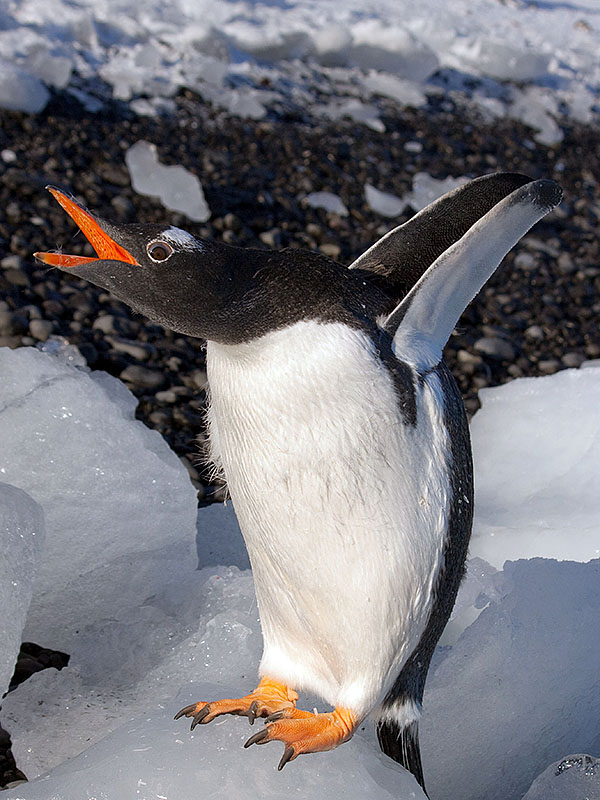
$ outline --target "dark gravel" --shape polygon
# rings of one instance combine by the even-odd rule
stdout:
[[[508,119],[485,125],[448,100],[431,102],[426,110],[400,110],[381,101],[386,131],[383,135],[349,121],[323,124],[297,113],[260,122],[232,119],[201,106],[192,95],[182,94],[175,117],[157,119],[135,118],[118,105],[99,115],[91,115],[64,97],[56,97],[44,113],[36,116],[0,111],[0,150],[15,152],[0,159],[0,346],[34,345],[60,335],[78,346],[90,366],[122,378],[139,398],[138,418],[162,433],[184,462],[204,504],[223,497],[223,487],[211,485],[199,459],[206,380],[202,342],[173,333],[138,316],[100,289],[34,263],[31,252],[64,246],[67,252],[93,254],[81,233],[42,187],[51,182],[72,190],[93,210],[118,222],[162,221],[241,246],[316,248],[348,264],[389,229],[409,217],[388,221],[367,208],[364,197],[365,182],[400,196],[410,189],[414,172],[424,171],[438,178],[509,170],[557,180],[565,190],[564,203],[516,248],[465,313],[445,352],[471,414],[478,408],[477,390],[518,377],[547,374],[600,357],[600,263],[597,231],[600,214],[600,138],[596,129],[564,123],[565,141],[555,149],[534,144],[531,130]],[[201,226],[132,191],[123,158],[125,150],[141,138],[156,142],[162,162],[183,165],[200,176],[213,217]],[[339,194],[351,213],[345,218],[303,206],[301,196],[322,189]],[[19,778],[0,733],[0,785]],[[41,667],[40,654],[23,653],[17,669],[21,678]]]

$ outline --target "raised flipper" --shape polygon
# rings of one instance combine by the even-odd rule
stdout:
[[[393,350],[396,356],[411,364],[422,372],[434,367],[441,360],[442,350],[464,310],[496,269],[505,255],[530,228],[560,202],[563,192],[553,180],[537,180],[515,190],[478,220],[462,237],[439,256],[381,326],[393,337]]]
[[[437,258],[464,235],[478,220],[512,192],[531,181],[529,177],[514,173],[498,173],[478,178],[442,196],[422,210],[405,223],[389,232],[378,241],[350,265],[349,269],[360,269],[372,273],[380,278],[386,291],[393,297],[400,298],[404,296]]]

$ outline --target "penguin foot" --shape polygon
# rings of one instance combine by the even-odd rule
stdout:
[[[293,708],[285,708],[267,717],[265,728],[249,738],[244,747],[246,748],[254,744],[265,744],[271,741],[279,740],[284,743],[285,749],[277,770],[282,770],[286,763],[294,759],[300,754],[325,751],[333,749],[351,738],[358,725],[358,718],[351,710],[344,708],[337,708],[331,713],[312,713]]]
[[[268,717],[274,714],[294,710],[298,695],[295,691],[282,684],[264,677],[256,689],[247,696],[236,699],[225,699],[217,701],[205,702],[199,701],[183,708],[175,715],[174,720],[184,716],[192,719],[191,731],[199,724],[207,724],[219,715],[229,714],[247,716],[251,725],[257,717]]]

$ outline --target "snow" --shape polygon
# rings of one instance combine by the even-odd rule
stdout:
[[[182,166],[166,166],[160,163],[156,145],[140,140],[128,149],[125,155],[125,160],[134,190],[141,195],[158,197],[165,208],[181,212],[197,223],[209,220],[210,214],[199,179]]]
[[[600,800],[600,760],[585,754],[574,754],[566,757],[548,767],[533,783],[523,800]]]
[[[0,482],[0,534],[2,545],[0,552],[0,606],[4,620],[0,632],[0,698],[7,691],[21,643],[21,638],[26,616],[33,590],[33,586],[42,550],[45,534],[43,514],[41,507],[25,492],[11,485]]]
[[[300,758],[277,773],[281,744],[243,750],[241,746],[253,731],[244,718],[226,717],[191,733],[186,720],[172,721],[174,711],[193,700],[243,695],[255,687],[262,642],[251,572],[231,504],[198,509],[195,556],[191,555],[196,511],[192,489],[174,475],[183,469],[161,439],[132,418],[135,400],[115,378],[82,369],[76,350],[50,340],[43,351],[1,349],[0,425],[3,478],[19,486],[18,474],[47,517],[47,544],[39,575],[55,571],[57,587],[81,568],[78,537],[90,548],[89,570],[66,584],[62,605],[52,609],[64,619],[56,625],[47,609],[48,644],[71,653],[69,667],[37,673],[2,700],[2,724],[11,731],[16,762],[33,781],[6,792],[7,800],[141,797],[180,800],[204,795],[284,797],[302,787],[303,796],[424,798],[412,778],[379,753],[369,720],[351,741],[333,752]],[[600,697],[597,686],[600,640],[597,636],[599,559],[588,561],[594,554],[592,527],[598,512],[600,465],[597,458],[599,369],[585,368],[534,379],[521,379],[482,394],[482,409],[473,419],[477,495],[475,536],[467,572],[451,622],[436,653],[425,695],[421,737],[425,775],[432,800],[520,800],[538,775],[567,753],[597,753],[600,742]],[[153,490],[164,505],[164,528],[157,530]],[[325,709],[319,699],[301,696],[300,707]],[[78,635],[65,638],[65,622],[77,625]],[[563,800],[581,800],[569,783]],[[155,475],[156,490],[144,483],[144,472]],[[598,785],[598,774],[589,776],[591,798]],[[62,559],[52,559],[52,549],[62,542]],[[97,464],[109,477],[92,474]],[[569,780],[583,779],[573,770]],[[549,771],[542,781],[555,781]]]
[[[80,0],[23,0],[3,5],[0,20],[0,105],[34,112],[43,108],[50,96],[46,87],[63,88],[83,100],[88,108],[111,97],[130,104],[137,113],[149,113],[157,99],[167,100],[188,87],[226,112],[259,119],[282,101],[310,110],[328,93],[343,106],[353,100],[367,107],[381,94],[402,105],[423,105],[428,97],[448,91],[493,115],[510,115],[534,126],[538,143],[550,147],[560,141],[560,123],[563,112],[580,121],[597,121],[600,80],[600,6],[596,3],[550,1],[545,3],[457,0],[450,6],[429,0],[416,4],[407,0],[347,0],[332,4],[323,0],[259,3],[248,0],[175,0],[171,3],[146,2],[141,12],[135,0]],[[378,131],[376,116],[352,116]]]

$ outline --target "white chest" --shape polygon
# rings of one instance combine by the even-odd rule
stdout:
[[[440,398],[427,382],[418,389],[418,426],[406,426],[399,415],[392,380],[385,366],[376,360],[369,338],[342,325],[302,322],[248,344],[233,347],[208,343],[207,364],[211,395],[211,442],[215,458],[220,460],[252,561],[266,647],[272,639],[279,650],[306,643],[307,634],[323,643],[335,635],[340,647],[327,646],[321,672],[329,671],[334,682],[343,683],[343,674],[356,669],[356,619],[359,614],[363,647],[379,653],[384,673],[418,640],[426,617],[431,586],[438,569],[445,530],[448,499],[447,436],[441,421]]]

